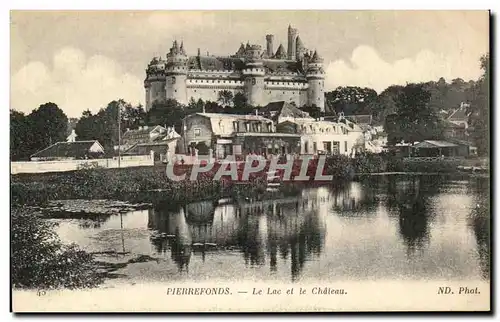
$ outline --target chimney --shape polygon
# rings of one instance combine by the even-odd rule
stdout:
[[[267,54],[269,58],[273,57],[274,53],[273,45],[274,35],[270,34],[268,35],[266,35],[267,49]]]

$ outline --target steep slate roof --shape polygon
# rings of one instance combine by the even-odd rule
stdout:
[[[35,153],[30,157],[55,157],[53,158],[62,157],[67,157],[82,158],[86,156],[84,155],[89,155],[89,151],[92,146],[96,143],[98,144],[104,153],[104,149],[100,143],[96,140],[92,140],[88,141],[62,142],[58,142],[42,150]]]
[[[244,62],[241,58],[231,57],[226,57],[204,56],[191,56],[188,60],[188,66],[190,70],[194,69],[199,70],[221,70],[219,71],[228,70],[241,70],[245,68]]]
[[[138,129],[130,130],[126,131],[122,136],[123,139],[127,139],[130,137],[134,137],[134,138],[138,136],[149,135],[149,133],[153,132],[154,131],[162,132],[166,132],[165,128],[159,125],[155,126],[151,126],[146,128],[142,127]]]
[[[468,119],[469,114],[467,112],[465,107],[461,107],[457,109],[447,118],[447,120],[452,121],[467,121]]]
[[[287,55],[287,54],[282,44],[280,44],[275,54],[275,58],[278,59],[286,59]]]
[[[277,73],[282,72],[286,72],[295,73],[301,71],[301,64],[298,63],[294,61],[272,60],[263,60],[263,65],[267,72]]]
[[[308,113],[301,110],[287,102],[283,101],[275,101],[277,102],[272,102],[268,104],[263,108],[259,109],[258,113],[264,115],[269,113],[276,112],[275,118],[282,117],[304,118],[313,119]]]
[[[171,139],[158,142],[144,143],[139,143],[134,145],[122,153],[125,155],[140,155],[149,154],[149,151],[153,150],[156,153],[163,153],[167,151],[168,149],[168,144],[173,140],[177,140],[180,138],[175,138]]]
[[[370,125],[372,122],[372,115],[347,115],[344,117],[348,119],[351,121],[356,123],[360,125]]]

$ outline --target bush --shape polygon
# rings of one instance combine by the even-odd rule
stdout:
[[[79,249],[74,245],[63,245],[53,230],[53,224],[22,208],[13,208],[11,212],[11,278],[14,287],[23,288],[53,289],[62,287],[69,288],[84,288],[97,286],[103,279],[96,271],[96,266],[91,255]]]

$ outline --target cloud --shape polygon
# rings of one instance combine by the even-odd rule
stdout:
[[[459,77],[467,80],[479,78],[481,72],[477,62],[479,57],[465,57],[460,51],[453,55],[446,56],[437,54],[429,50],[422,50],[413,57],[398,60],[392,63],[383,60],[373,47],[365,46],[359,46],[353,50],[350,61],[339,60],[331,62],[326,69],[326,75],[325,86],[329,91],[339,86],[356,86],[369,87],[374,89],[379,93],[391,85],[403,85],[409,82],[424,82],[438,79],[443,76],[448,81]]]
[[[107,57],[99,55],[95,55],[87,58],[81,50],[68,47],[60,50],[54,54],[51,68],[40,62],[30,62],[22,67],[12,76],[11,85],[11,108],[27,113],[47,102],[54,102],[70,117],[79,117],[83,111],[88,109],[95,113],[101,108],[106,106],[110,101],[121,98],[133,104],[144,103],[144,93],[143,84],[141,79],[124,71],[118,63]]]

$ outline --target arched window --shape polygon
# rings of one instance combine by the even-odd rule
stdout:
[[[175,84],[176,82],[176,78],[174,77],[172,77],[172,84]]]

